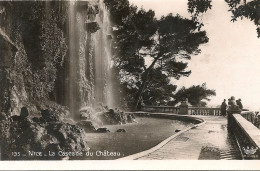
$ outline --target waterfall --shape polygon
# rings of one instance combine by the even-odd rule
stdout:
[[[65,87],[66,91],[66,104],[69,106],[72,117],[77,118],[81,108],[88,107],[95,107],[101,104],[106,105],[111,108],[114,108],[111,76],[112,56],[111,50],[112,36],[112,30],[108,12],[104,5],[103,1],[69,1],[68,20],[68,41],[69,52],[67,65],[69,69],[66,69],[67,75],[67,82]]]
[[[1,29],[7,33],[14,41],[18,48],[18,52],[12,56],[12,61],[15,65],[12,69],[13,74],[14,86],[11,93],[13,98],[11,106],[14,114],[17,114],[22,106],[27,106],[33,110],[38,110],[38,106],[42,108],[49,108],[50,104],[56,104],[69,107],[72,118],[78,118],[80,108],[89,107],[95,108],[101,103],[111,108],[115,108],[112,88],[113,86],[111,68],[113,64],[111,58],[112,30],[109,17],[109,13],[102,0],[88,0],[84,1],[78,0],[72,0],[68,1],[42,1],[36,2],[30,1],[26,2],[18,1],[11,5],[13,2],[2,4],[6,13],[0,13],[0,20]],[[39,99],[47,102],[42,105],[37,105],[40,103]]]
[[[66,98],[68,102],[67,103],[69,107],[70,111],[72,115],[76,112],[76,109],[78,105],[75,99],[76,99],[75,95],[76,85],[76,80],[77,74],[76,76],[77,70],[77,64],[78,56],[77,52],[78,48],[76,40],[76,31],[77,27],[75,27],[76,21],[75,7],[75,3],[74,1],[70,1],[69,4],[69,28],[69,34],[68,32],[69,38],[69,74],[68,72],[69,77],[67,91],[68,94],[67,94]]]
[[[68,64],[69,68],[68,72],[67,98],[66,96],[68,106],[73,117],[77,118],[78,113],[79,109],[89,104],[91,92],[90,88],[89,88],[91,84],[87,78],[86,73],[86,69],[88,69],[86,63],[86,58],[89,58],[89,54],[86,54],[86,48],[87,40],[89,35],[85,28],[86,19],[85,17],[86,13],[79,10],[79,7],[83,5],[80,1],[69,1],[69,19],[68,26],[69,48],[69,55]]]
[[[100,27],[100,31],[99,29],[95,34],[94,38],[95,48],[95,83],[95,102],[98,103],[100,102],[107,106],[111,108],[115,107],[114,103],[112,102],[114,101],[112,89],[111,72],[112,60],[111,58],[112,54],[111,50],[112,36],[112,29],[110,21],[110,17],[107,9],[102,1],[99,1],[100,12],[99,13],[96,20]]]

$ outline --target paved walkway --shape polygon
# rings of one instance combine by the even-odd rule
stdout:
[[[227,128],[227,119],[222,116],[195,116],[203,119],[207,121],[207,123],[197,128],[188,131],[178,136],[159,149],[138,159],[139,160],[168,160],[172,159],[179,160],[209,160],[232,159],[241,159],[240,154],[235,144],[234,139],[231,139],[228,133]]]

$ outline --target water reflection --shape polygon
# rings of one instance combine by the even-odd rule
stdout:
[[[191,123],[175,120],[166,119],[150,118],[137,118],[138,123],[134,123],[130,124],[122,125],[105,126],[112,132],[108,133],[99,133],[101,134],[93,133],[87,134],[88,143],[91,149],[90,151],[94,156],[88,156],[87,159],[114,159],[119,158],[140,152],[149,149],[153,147],[165,139],[169,137],[174,134],[176,129],[182,130],[192,125]],[[111,152],[120,153],[120,156],[104,156],[102,155],[98,156],[94,154],[102,152],[106,151]],[[124,133],[117,133],[116,130],[124,128],[127,131]]]

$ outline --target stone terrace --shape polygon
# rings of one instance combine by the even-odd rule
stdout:
[[[205,159],[206,160],[210,160],[241,159],[241,155],[235,144],[234,140],[228,132],[227,127],[227,118],[222,116],[195,116],[206,120],[206,124],[203,125],[194,129],[191,129],[183,133],[170,141],[159,149],[153,152],[142,157],[138,158],[138,160],[168,160],[172,159],[179,160],[197,160],[197,159],[201,160]]]

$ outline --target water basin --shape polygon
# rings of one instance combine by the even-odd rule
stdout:
[[[168,119],[154,118],[141,117],[137,117],[136,119],[138,123],[134,123],[122,125],[105,125],[104,127],[108,128],[112,132],[108,133],[87,133],[87,139],[90,150],[89,155],[84,159],[95,160],[104,160],[115,159],[123,157],[137,153],[142,151],[147,150],[155,146],[167,138],[176,133],[175,130],[178,129],[182,130],[193,125],[192,123],[184,121]],[[122,133],[115,132],[119,129],[124,129],[127,131]]]

